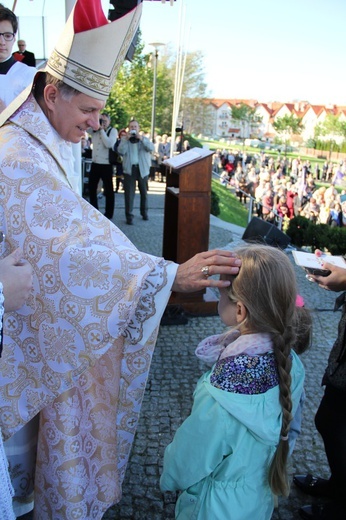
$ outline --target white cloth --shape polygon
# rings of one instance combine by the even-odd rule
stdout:
[[[1,520],[13,520],[15,517],[12,506],[12,497],[14,493],[9,475],[8,468],[8,463],[6,455],[4,449],[2,439],[2,433],[0,427],[0,516]],[[0,281],[0,343],[1,345],[2,329],[2,324],[4,309],[4,305],[3,286]]]
[[[272,350],[273,346],[272,340],[270,334],[266,333],[259,333],[240,335],[240,332],[236,328],[223,334],[213,335],[206,338],[200,342],[195,351],[195,355],[204,362],[213,365],[217,360],[232,356],[236,356],[244,353],[253,356],[264,354]]]
[[[29,85],[31,84],[37,71],[34,67],[30,67],[20,62],[16,62],[9,70],[6,74],[0,74],[0,113]]]
[[[13,520],[16,518],[14,514],[12,504],[13,488],[10,479],[8,471],[8,463],[4,449],[2,441],[2,433],[0,427],[0,516],[1,520]]]
[[[95,131],[91,129],[87,130],[90,134],[92,139],[92,162],[99,164],[109,164],[109,149],[114,147],[118,136],[118,132],[115,128],[111,128],[111,129]]]

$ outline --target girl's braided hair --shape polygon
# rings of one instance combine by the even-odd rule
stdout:
[[[294,345],[296,334],[296,326],[299,321],[300,310],[296,308],[296,297],[297,293],[295,273],[291,263],[286,254],[279,249],[260,244],[255,244],[240,248],[235,251],[243,262],[238,275],[232,279],[232,284],[229,289],[229,298],[234,302],[241,301],[247,310],[247,315],[242,324],[250,332],[270,333],[273,340],[273,348],[278,370],[279,380],[280,402],[282,409],[282,425],[279,443],[271,464],[268,477],[270,486],[274,494],[288,496],[289,486],[286,468],[288,452],[288,435],[290,423],[292,419],[291,382],[291,368],[292,364],[291,349]]]

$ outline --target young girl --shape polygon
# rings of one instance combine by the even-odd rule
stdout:
[[[272,515],[275,495],[287,495],[289,490],[286,468],[290,422],[298,407],[303,390],[304,369],[293,349],[300,310],[296,305],[296,291],[295,274],[290,261],[282,251],[268,246],[256,244],[236,250],[242,262],[239,274],[232,279],[232,285],[220,291],[219,312],[222,321],[233,328],[224,335],[207,338],[196,351],[205,360],[217,359],[210,372],[203,375],[197,384],[191,414],[178,429],[172,442],[165,450],[163,473],[160,482],[162,491],[182,490],[176,506],[176,518],[180,520],[269,520]]]

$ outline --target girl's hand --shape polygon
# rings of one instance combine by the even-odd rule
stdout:
[[[5,312],[9,312],[17,310],[23,306],[29,295],[32,288],[32,269],[29,263],[23,260],[22,259],[22,253],[19,248],[0,261],[0,280],[3,285],[3,289]]]

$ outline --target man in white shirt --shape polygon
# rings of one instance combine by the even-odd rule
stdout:
[[[113,177],[113,166],[109,162],[109,149],[113,147],[118,137],[118,133],[116,129],[110,127],[110,118],[108,114],[102,113],[99,121],[100,125],[99,129],[95,131],[91,129],[89,131],[92,137],[92,164],[89,179],[89,199],[91,204],[98,210],[97,193],[98,182],[102,179],[105,198],[106,202],[104,215],[111,220],[114,212],[114,200]]]

